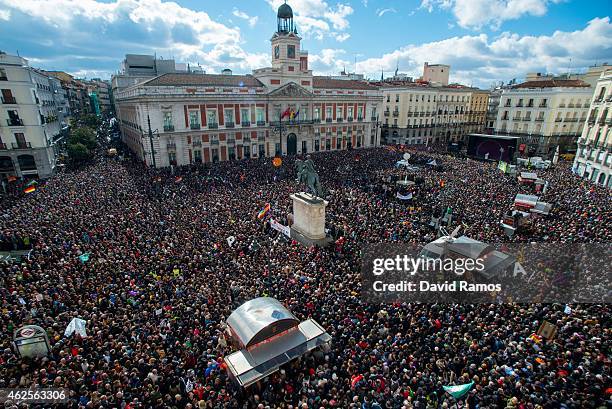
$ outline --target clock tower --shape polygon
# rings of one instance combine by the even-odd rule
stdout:
[[[293,19],[293,12],[290,6],[285,3],[280,6],[277,13],[277,30],[274,34],[271,40],[272,52],[272,67],[280,70],[284,73],[296,73],[303,72],[308,70],[307,53],[303,53],[300,48],[301,37],[298,36],[298,31]]]

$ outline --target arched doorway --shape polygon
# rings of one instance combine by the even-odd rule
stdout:
[[[5,173],[14,173],[15,171],[14,165],[12,160],[11,157],[7,156],[0,156],[0,172]]]
[[[601,173],[599,176],[598,184],[603,185],[605,185],[605,181],[606,175],[605,173]]]
[[[297,137],[294,133],[290,133],[287,137],[287,155],[296,155],[297,153]]]

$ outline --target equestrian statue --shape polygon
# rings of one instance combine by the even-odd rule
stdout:
[[[300,160],[296,160],[297,177],[296,181],[299,183],[303,183],[309,188],[311,195],[318,197],[323,198],[323,190],[320,184],[319,180],[319,176],[314,168],[314,164],[311,158],[308,156],[305,161]]]

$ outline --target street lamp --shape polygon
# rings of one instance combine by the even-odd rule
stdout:
[[[283,131],[287,131],[287,127],[282,124],[282,115],[279,111],[279,117],[278,126],[274,126],[272,129],[273,133],[277,133],[279,134],[280,154],[282,157],[282,137]]]
[[[154,168],[156,168],[155,152],[153,142],[153,134],[155,133],[159,138],[159,131],[158,129],[152,130],[151,128],[150,117],[148,113],[147,115],[148,133],[148,137],[150,142],[152,163]],[[142,136],[144,137],[144,133]]]

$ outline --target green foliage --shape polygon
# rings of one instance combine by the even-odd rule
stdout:
[[[71,133],[68,143],[71,144],[81,144],[85,146],[88,150],[92,150],[96,148],[97,143],[94,131],[91,129],[86,127],[78,128]]]
[[[96,128],[100,126],[101,122],[100,118],[99,118],[94,114],[88,114],[81,117],[81,121],[87,126],[89,127]]]
[[[67,146],[67,152],[70,158],[73,163],[78,164],[82,163],[86,161],[90,158],[91,154],[89,149],[85,145],[81,143],[69,143]]]

